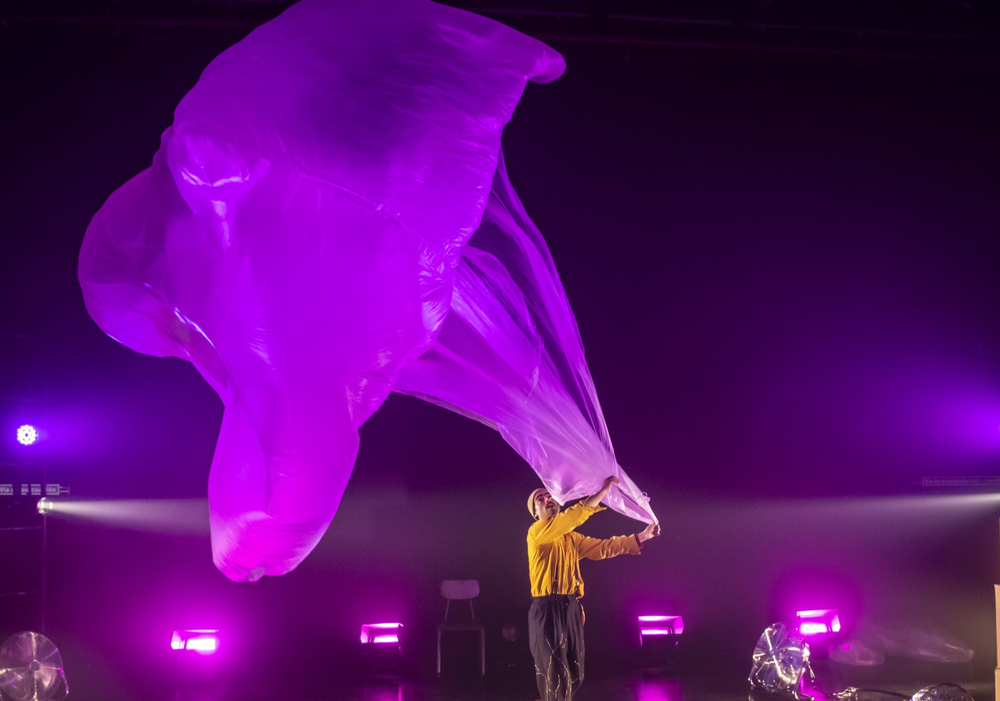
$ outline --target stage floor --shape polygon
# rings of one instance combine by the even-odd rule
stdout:
[[[168,697],[173,701],[261,701],[277,699],[294,699],[298,701],[533,701],[538,695],[528,680],[479,678],[431,680],[399,678],[374,678],[344,682],[299,678],[292,669],[267,683],[262,680],[251,683],[190,683],[178,685]],[[732,670],[732,675],[721,669],[715,674],[690,674],[670,675],[643,673],[588,679],[574,697],[575,701],[748,701],[750,690],[744,674]],[[970,693],[975,701],[994,701],[993,679],[965,679],[934,676],[934,669],[907,679],[888,679],[879,683],[876,675],[867,677],[856,701],[904,701],[926,686],[948,682],[960,685]],[[835,694],[851,684],[825,682],[821,674],[817,674],[816,687],[810,690],[814,699],[835,701]],[[756,692],[752,701],[781,701],[792,697]]]

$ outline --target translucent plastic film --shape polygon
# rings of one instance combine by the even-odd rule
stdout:
[[[356,459],[359,428],[381,405],[407,365],[414,368],[400,387],[493,423],[562,499],[584,494],[600,485],[592,477],[617,471],[573,320],[547,252],[499,170],[500,137],[528,81],[547,82],[560,76],[565,63],[553,49],[491,20],[422,0],[304,0],[217,57],[177,108],[151,166],[116,191],[92,220],[81,249],[79,275],[89,313],[107,334],[139,352],[188,359],[219,394],[226,406],[208,484],[215,563],[231,579],[244,580],[289,572],[312,550],[333,518]],[[457,343],[498,342],[499,355],[462,355],[458,366],[484,381],[460,387],[430,371],[439,355],[465,352],[450,341],[457,334]],[[618,473],[628,491],[612,497],[620,510],[650,519],[639,492]],[[523,267],[518,246],[534,246]]]
[[[915,625],[909,623],[905,625],[869,625],[856,630],[847,640],[831,650],[830,657],[839,663],[856,666],[873,666],[884,663],[887,656],[905,658],[934,663],[967,663],[973,659],[974,651],[964,642],[952,634],[929,625]]]
[[[14,701],[46,701],[66,698],[68,694],[68,686],[60,652],[52,641],[40,633],[29,631],[22,631],[8,638],[0,648],[0,689],[3,693],[3,698],[8,698]]]
[[[749,680],[752,689],[762,689],[770,693],[786,692],[798,698],[804,673],[812,676],[809,646],[801,637],[790,634],[784,623],[775,623],[768,627],[761,635],[754,649]]]
[[[551,494],[561,503],[597,492],[607,476],[614,474],[621,480],[604,501],[613,509],[645,522],[656,521],[645,496],[617,464],[586,358],[577,325],[547,246],[512,189],[501,157],[481,225],[465,247],[455,273],[451,310],[433,346],[420,359],[401,368],[396,391],[411,393],[464,413],[497,428],[506,441],[534,468]]]

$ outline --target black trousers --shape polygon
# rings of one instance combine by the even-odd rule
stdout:
[[[536,679],[541,701],[570,701],[582,683],[584,674],[583,610],[578,598],[568,595],[551,595],[540,597],[534,597],[529,611],[529,645],[534,659]]]

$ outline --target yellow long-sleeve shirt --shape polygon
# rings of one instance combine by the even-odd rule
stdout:
[[[527,537],[528,562],[532,596],[545,596],[553,594],[567,594],[583,597],[584,587],[579,565],[581,558],[596,560],[614,557],[621,554],[640,554],[640,546],[635,536],[618,536],[607,539],[592,538],[576,533],[574,529],[583,523],[594,513],[604,510],[604,506],[588,507],[581,501],[552,517],[536,521],[529,529]]]

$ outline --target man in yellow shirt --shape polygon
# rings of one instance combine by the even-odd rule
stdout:
[[[642,542],[660,535],[659,524],[651,524],[638,534],[601,539],[589,538],[574,531],[593,514],[606,508],[599,503],[618,480],[613,476],[607,478],[598,492],[563,511],[547,490],[540,488],[533,491],[528,500],[528,510],[537,521],[528,530],[527,543],[532,602],[529,613],[529,643],[535,663],[536,680],[542,701],[570,701],[582,682],[584,673],[583,611],[579,600],[585,593],[579,565],[581,558],[598,560],[625,554],[639,554]]]

